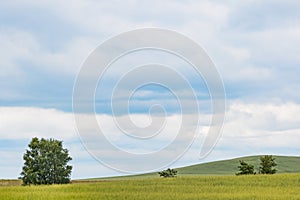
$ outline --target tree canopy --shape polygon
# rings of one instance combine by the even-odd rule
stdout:
[[[235,174],[238,175],[246,175],[255,174],[254,170],[254,166],[249,164],[242,160],[239,161],[240,165],[239,167],[238,165],[239,172]]]
[[[23,157],[24,161],[24,165],[22,169],[21,176],[24,185],[28,185],[33,184],[37,185],[42,184],[62,184],[69,183],[72,169],[72,166],[68,165],[68,162],[73,159],[69,155],[68,150],[63,148],[62,141],[57,140],[53,139],[39,139],[35,137],[31,141],[28,146],[29,147]]]
[[[271,155],[264,155],[266,156],[261,156],[260,159],[261,163],[260,164],[259,172],[262,174],[275,174],[277,170],[273,167],[277,166],[276,161],[275,163],[275,158]]]

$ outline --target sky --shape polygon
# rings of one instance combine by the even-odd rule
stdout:
[[[126,151],[134,153],[147,153],[160,150],[176,139],[178,147],[188,139],[175,136],[179,129],[185,132],[187,138],[195,133],[191,130],[197,129],[193,142],[179,159],[161,167],[175,167],[242,156],[267,154],[300,156],[300,126],[300,85],[299,81],[300,67],[299,49],[300,45],[300,2],[295,0],[279,1],[268,1],[248,0],[239,2],[230,0],[220,1],[194,1],[190,0],[176,1],[139,1],[135,0],[111,1],[76,0],[72,1],[23,1],[13,0],[0,3],[0,131],[0,178],[17,178],[21,171],[23,163],[22,157],[32,137],[56,138],[63,141],[64,147],[68,149],[72,158],[73,171],[72,178],[102,177],[124,174],[100,162],[94,152],[99,152],[107,162],[117,162],[120,168],[128,169],[128,166],[138,166],[147,171],[153,160],[126,159],[119,154],[114,154],[100,140],[95,146],[84,145],[75,120],[72,107],[73,87],[82,66],[91,53],[104,42],[124,32],[147,27],[153,27],[175,31],[190,38],[201,46],[213,61],[224,82],[226,98],[225,119],[220,137],[210,154],[199,160],[199,153],[209,129],[212,116],[209,92],[204,79],[195,75],[189,66],[177,57],[166,53],[149,50],[134,53],[111,66],[107,72],[107,77],[102,79],[96,92],[96,116],[98,123],[102,124],[107,139],[116,146]],[[119,67],[151,62],[171,65],[188,79],[196,94],[196,101],[199,105],[200,113],[181,113],[174,95],[168,88],[153,84],[139,88],[132,96],[129,104],[122,97],[122,91],[129,91],[132,86],[125,84],[120,86],[120,95],[117,99],[120,108],[129,108],[130,114],[122,113],[114,115],[110,107],[111,101],[106,98],[125,71]],[[128,116],[137,127],[146,127],[153,122],[164,122],[161,133],[146,140],[137,140],[121,133],[115,122],[120,121]],[[184,87],[168,78],[168,74],[156,73],[153,78],[164,77],[184,96],[186,91]],[[172,160],[174,149],[157,155],[157,160]],[[180,127],[181,119],[192,119],[200,117],[199,124],[191,123]],[[153,105],[164,107],[165,114],[150,112]],[[144,79],[152,76],[143,71],[135,77]],[[193,101],[186,95],[182,105],[191,105]],[[152,132],[158,127],[153,127],[144,133]],[[140,79],[133,77],[133,82]]]

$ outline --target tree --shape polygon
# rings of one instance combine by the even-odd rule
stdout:
[[[275,174],[277,170],[273,167],[277,166],[276,161],[275,163],[275,158],[270,155],[264,155],[266,156],[261,156],[260,159],[261,163],[260,164],[259,170],[261,174]]]
[[[249,164],[242,160],[239,161],[240,165],[239,167],[238,165],[239,170],[238,174],[237,172],[236,175],[244,175],[257,174],[254,171],[254,166]]]
[[[160,172],[157,173],[162,177],[166,178],[171,177],[175,177],[177,175],[177,171],[173,169],[168,168],[167,170],[164,170]]]
[[[72,159],[69,155],[67,149],[63,149],[62,142],[54,139],[46,139],[42,138],[41,140],[35,137],[31,141],[28,146],[29,147],[23,157],[24,161],[25,161],[22,170],[20,179],[24,180],[23,181],[23,185],[28,185],[32,184],[36,185],[45,184],[64,184],[70,182],[70,177],[72,169],[72,166],[66,164]]]

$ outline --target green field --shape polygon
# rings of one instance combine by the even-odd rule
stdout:
[[[157,173],[145,174],[132,176],[90,179],[72,181],[72,184],[64,185],[36,186],[21,186],[21,180],[0,180],[0,200],[13,200],[26,199],[30,200],[41,199],[61,199],[65,200],[72,199],[171,199],[268,199],[300,199],[300,157],[293,157],[275,156],[278,164],[278,174],[272,175],[259,175],[237,176],[233,175],[237,172],[238,160],[244,160],[256,166],[259,164],[259,156],[247,157],[190,166],[178,169],[178,177],[174,178],[160,178]]]
[[[287,199],[291,200],[296,199],[300,199],[300,174],[279,174],[277,175],[262,175],[240,176],[185,176],[174,178],[155,178],[120,180],[101,181],[91,182],[79,182],[67,185],[35,186],[10,186],[0,187],[0,200],[18,200],[26,199],[30,200],[41,199],[65,200],[72,199],[126,199],[130,200],[135,199],[211,199],[215,200],[218,199],[269,199]]]

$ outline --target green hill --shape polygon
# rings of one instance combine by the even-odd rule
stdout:
[[[243,160],[255,166],[255,169],[258,173],[258,171],[260,160],[259,161],[260,156],[251,156],[247,157],[244,157],[227,160],[219,161],[212,162],[194,165],[180,168],[177,169],[179,175],[195,175],[197,174],[202,175],[200,174],[207,175],[231,175],[235,174],[238,170],[239,160]],[[277,167],[277,173],[296,173],[300,172],[300,157],[284,156],[274,156],[276,159]]]
[[[243,160],[255,166],[255,171],[258,172],[260,160],[259,161],[260,155],[254,156],[243,157],[226,160],[217,161],[206,163],[204,163],[183,167],[175,169],[178,171],[178,176],[202,175],[235,175],[238,170],[239,160]],[[277,173],[300,173],[300,157],[292,156],[272,156],[276,158],[275,160],[277,164],[276,169],[278,170]],[[123,176],[110,177],[102,178],[97,178],[78,180],[79,181],[90,181],[107,180],[138,179],[151,178],[156,177],[160,177],[156,171],[155,173],[151,173],[135,175]]]

